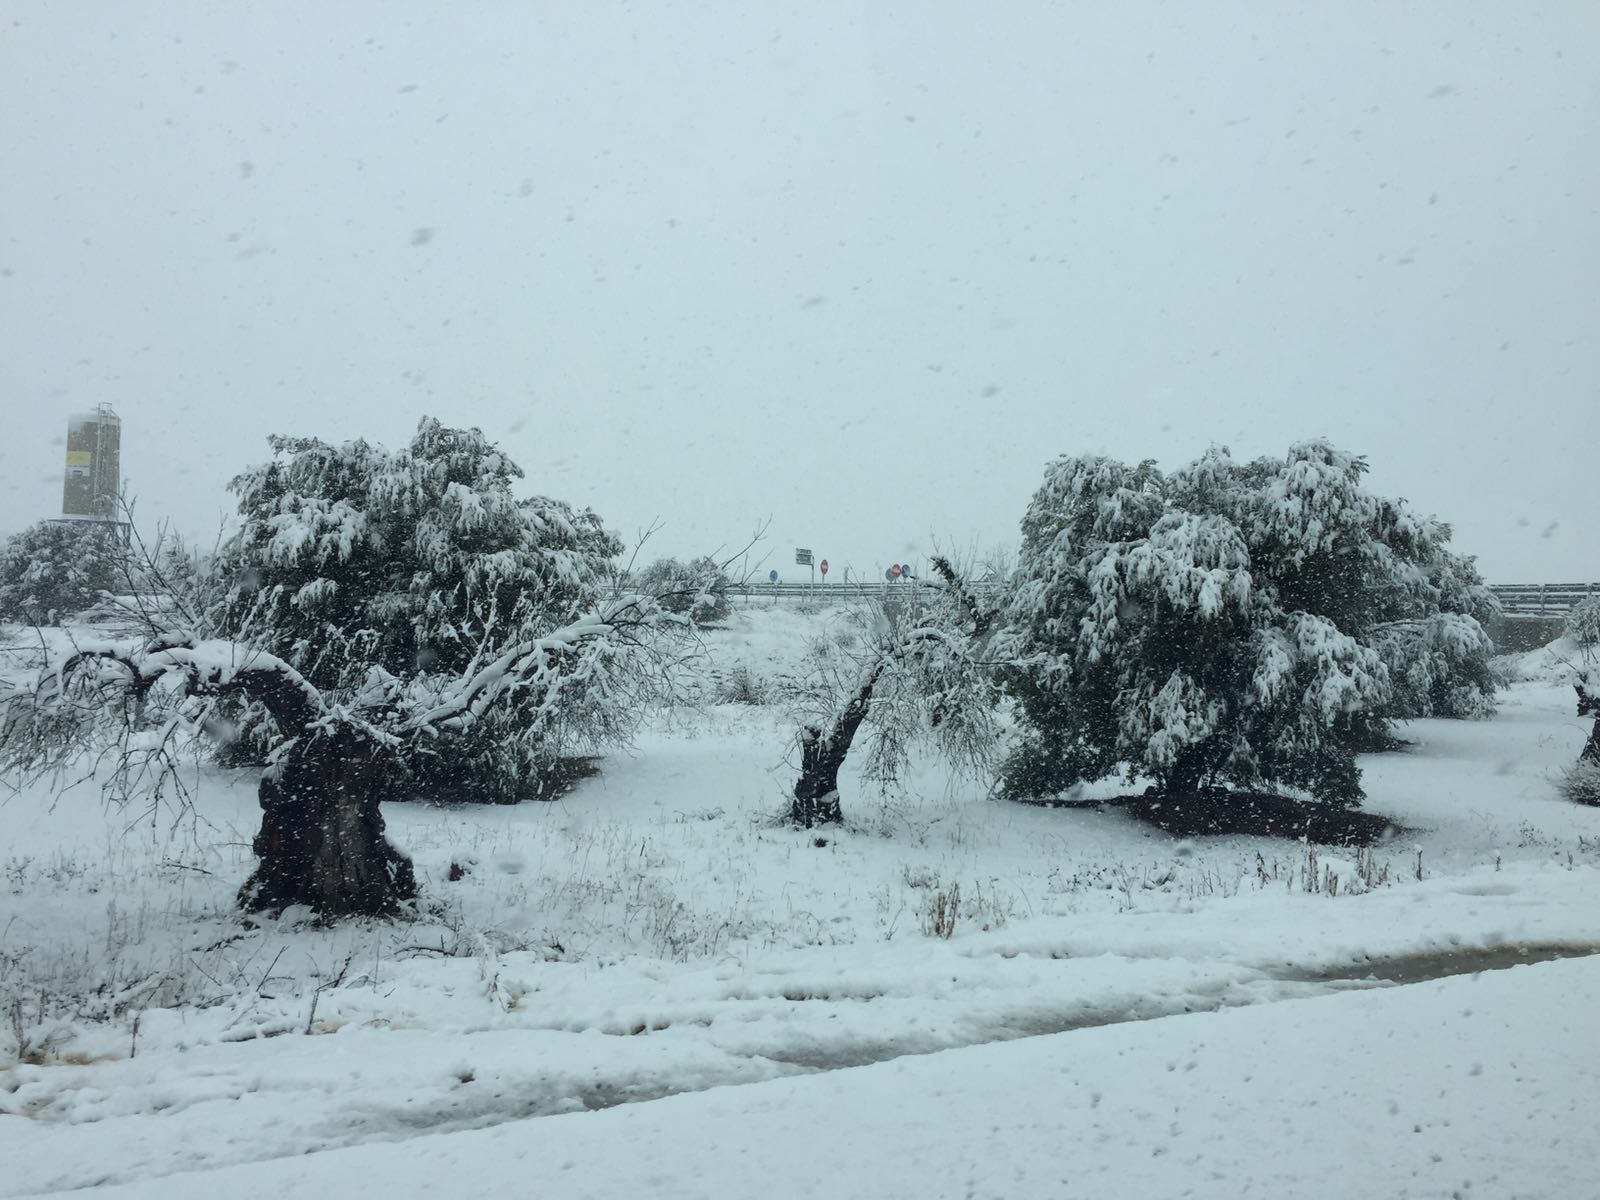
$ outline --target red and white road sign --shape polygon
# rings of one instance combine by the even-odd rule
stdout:
[[[828,572],[829,566],[827,559],[821,559],[819,565],[819,569],[822,575],[826,576]]]
[[[897,563],[892,565],[891,569],[891,573],[894,578],[899,578],[902,573],[902,569],[901,565]]]

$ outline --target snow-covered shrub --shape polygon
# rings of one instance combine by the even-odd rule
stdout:
[[[1331,802],[1356,803],[1362,794],[1351,740],[1425,708],[1482,712],[1492,691],[1488,641],[1475,616],[1459,609],[1482,602],[1469,562],[1445,551],[1449,528],[1364,489],[1365,461],[1317,440],[1293,445],[1286,457],[1237,464],[1220,448],[1168,477],[1148,461],[1133,467],[1102,457],[1067,457],[1052,463],[1022,522],[1023,543],[996,656],[1008,661],[1005,684],[1020,703],[1022,742],[1002,772],[1006,792],[1021,796],[1054,795],[1077,783],[1116,774],[1153,779],[1163,794],[1186,794],[1207,786],[1289,785]]]
[[[452,429],[425,417],[407,449],[393,452],[360,440],[336,446],[311,438],[272,437],[273,458],[233,480],[243,525],[219,550],[211,572],[211,631],[280,656],[328,696],[376,710],[425,709],[431,696],[496,658],[507,646],[565,624],[594,606],[620,544],[594,513],[543,497],[518,498],[511,489],[523,471],[477,429]],[[418,743],[398,764],[416,793],[435,798],[510,801],[534,794],[560,754],[591,745],[619,723],[598,691],[571,687],[554,708],[532,692],[497,706],[465,731],[430,748]],[[260,751],[276,736],[258,709],[235,713],[245,743]]]
[[[1496,652],[1485,628],[1501,617],[1501,606],[1469,558],[1448,550],[1449,527],[1433,522],[1419,525],[1420,533],[1407,538],[1402,552],[1426,575],[1426,588],[1401,592],[1365,633],[1389,669],[1394,691],[1382,717],[1397,719],[1433,717],[1480,719],[1495,714],[1495,693],[1505,682],[1492,664]]]
[[[1564,626],[1564,636],[1571,639],[1579,649],[1587,655],[1594,655],[1600,651],[1600,595],[1591,595],[1569,611]]]
[[[1581,757],[1562,777],[1559,785],[1561,793],[1571,801],[1590,806],[1600,807],[1600,762]]]
[[[768,683],[753,672],[749,665],[740,663],[717,679],[714,697],[717,703],[759,706],[767,703],[769,694]]]
[[[935,577],[900,593],[893,602],[871,602],[849,613],[850,636],[831,635],[814,641],[800,676],[787,682],[783,701],[797,724],[801,774],[795,786],[791,819],[802,826],[842,821],[837,774],[860,737],[863,776],[886,787],[902,777],[915,750],[926,747],[962,772],[977,777],[989,777],[999,738],[996,683],[984,653],[993,621],[952,566],[943,558],[935,560]]]
[[[120,578],[124,550],[105,523],[61,520],[41,522],[8,539],[0,550],[0,619],[44,625],[54,624],[95,604],[105,592],[114,590]]]
[[[1369,631],[1369,639],[1389,670],[1393,694],[1381,716],[1397,718],[1429,717],[1486,718],[1495,713],[1494,692],[1501,682],[1493,666],[1493,643],[1477,619],[1457,612],[1439,612],[1429,617],[1385,623]]]
[[[638,591],[655,597],[662,608],[670,612],[690,614],[697,624],[710,624],[726,620],[731,612],[731,601],[728,593],[729,581],[723,567],[713,558],[703,557],[687,562],[664,556],[644,569],[632,584]]]
[[[1581,717],[1592,717],[1594,722],[1578,761],[1568,772],[1562,781],[1562,790],[1569,799],[1588,805],[1600,805],[1600,665],[1587,663],[1573,672],[1572,680],[1577,696],[1577,714]]]

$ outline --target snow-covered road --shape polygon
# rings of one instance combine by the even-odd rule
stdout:
[[[878,1197],[1352,1197],[1577,1197],[1592,1195],[1600,1164],[1592,1114],[1600,1080],[1600,958],[1533,965],[1406,986],[1115,1025],[702,1092],[598,1111],[523,1120],[486,1129],[148,1178],[99,1191],[99,1196],[174,1200],[319,1195],[629,1197],[865,1196]],[[256,1113],[239,1106],[236,1135],[271,1137]]]
[[[1518,868],[1428,881],[1332,902],[1314,895],[1247,894],[1191,912],[1132,914],[1073,923],[1039,920],[955,939],[799,948],[751,961],[669,965],[638,958],[601,967],[506,954],[491,989],[474,958],[401,964],[386,991],[359,984],[323,992],[316,1015],[267,1006],[245,1017],[229,1009],[147,1013],[137,1054],[109,1041],[98,1061],[14,1066],[0,1081],[0,1157],[12,1166],[0,1179],[0,1195],[43,1193],[255,1165],[270,1175],[282,1162],[358,1146],[445,1145],[453,1134],[794,1077],[857,1074],[855,1068],[928,1056],[965,1077],[962,1053],[1024,1038],[1042,1056],[1059,1040],[1126,1023],[1120,1046],[1140,1047],[1175,1015],[1290,1007],[1305,998],[1378,988],[1421,996],[1446,995],[1453,986],[1388,987],[1386,980],[1595,949],[1594,871]],[[1381,1025],[1364,1029],[1364,1009],[1322,1008],[1351,1062],[1366,1052],[1394,1067],[1408,1058]],[[1534,1012],[1563,977],[1520,967],[1497,974],[1522,981]],[[1586,1077],[1569,1071],[1548,1081],[1580,1095]],[[1287,1075],[1279,1106],[1302,1103]],[[1591,981],[1598,957],[1572,977]],[[1510,1006],[1492,1020],[1520,1021]]]

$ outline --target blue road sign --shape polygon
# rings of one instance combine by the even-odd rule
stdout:
[[[774,569],[769,572],[769,582],[775,584],[778,580],[779,576],[777,571]]]

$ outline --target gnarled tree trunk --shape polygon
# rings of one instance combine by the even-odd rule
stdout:
[[[280,761],[263,776],[259,791],[263,822],[252,846],[260,862],[239,893],[240,907],[255,911],[279,911],[291,905],[307,905],[321,917],[390,916],[417,894],[412,862],[387,840],[379,807],[386,776],[383,749],[355,726],[336,721],[331,727],[304,731],[280,751]]]
[[[1192,751],[1179,753],[1170,769],[1160,781],[1158,792],[1163,799],[1178,800],[1195,797],[1199,792],[1206,770],[1205,753]]]
[[[801,774],[794,787],[789,821],[804,828],[821,824],[843,824],[837,776],[870,709],[875,686],[890,663],[882,657],[860,682],[856,692],[836,717],[830,730],[809,724],[800,732]],[[965,635],[969,641],[976,641],[988,633],[995,614],[986,612],[947,559],[941,556],[933,560],[934,571],[940,576],[971,624]],[[945,718],[937,707],[931,719],[935,727]]]
[[[158,633],[139,648],[94,647],[80,650],[44,678],[26,719],[30,731],[53,719],[78,704],[103,702],[114,686],[137,707],[162,679],[179,678],[189,696],[245,696],[264,704],[285,741],[274,752],[258,789],[263,821],[252,846],[260,861],[237,895],[242,909],[258,911],[305,905],[324,918],[392,915],[417,894],[412,862],[388,841],[379,807],[393,777],[390,750],[404,737],[464,732],[513,692],[532,686],[552,692],[575,672],[599,661],[583,648],[620,632],[627,638],[654,627],[654,613],[647,602],[631,595],[618,599],[541,638],[516,644],[463,680],[446,700],[389,730],[378,729],[333,706],[285,659],[226,640],[197,640],[184,633]],[[0,736],[0,760],[31,763],[42,758],[33,748],[43,744],[37,733],[25,739]],[[61,762],[79,747],[63,735],[56,740]],[[12,725],[10,707],[0,707],[0,735]],[[114,663],[123,670],[119,679],[102,678],[100,669]],[[87,694],[63,700],[69,685]]]
[[[1578,716],[1594,715],[1595,720],[1588,739],[1580,755],[1580,762],[1591,763],[1600,768],[1600,695],[1594,694],[1581,684],[1576,687],[1578,697],[1577,708]]]
[[[860,726],[868,713],[874,686],[885,668],[881,662],[870,673],[827,732],[815,726],[807,726],[801,733],[801,774],[794,787],[790,821],[806,828],[821,824],[842,824],[842,812],[838,789],[838,775]]]

